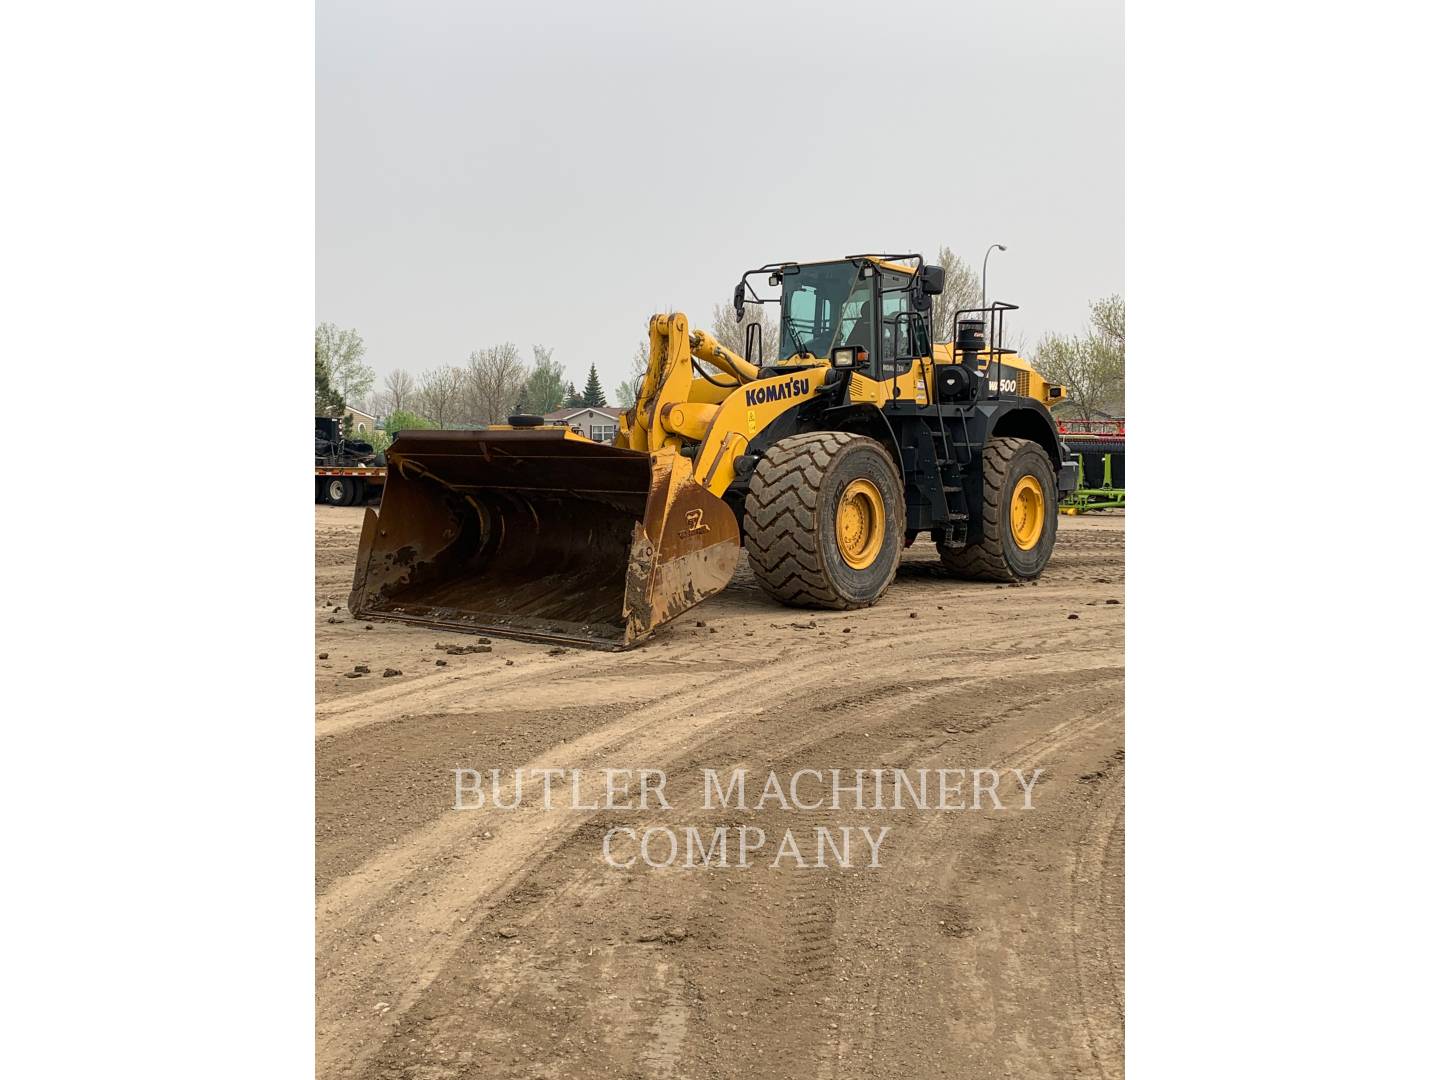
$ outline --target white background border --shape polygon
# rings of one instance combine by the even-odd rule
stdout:
[[[1413,4],[1158,3],[1132,2],[1127,19],[1127,242],[1129,466],[1129,1055],[1131,1076],[1393,1076],[1430,1059],[1434,814],[1426,787],[1434,752],[1435,450],[1429,395],[1436,357],[1435,24],[1429,8]],[[5,993],[15,1074],[136,1071],[152,1076],[308,1075],[312,1043],[312,520],[308,480],[292,466],[310,392],[303,364],[313,329],[313,11],[288,1],[222,7],[177,3],[31,5],[11,13],[0,50],[6,116],[0,330],[7,377],[6,628],[24,644],[24,669],[7,672],[4,774],[11,935]],[[274,437],[226,443],[240,423]]]

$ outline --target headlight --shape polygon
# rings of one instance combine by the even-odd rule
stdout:
[[[848,369],[864,365],[868,358],[868,353],[863,349],[855,347],[842,347],[832,351],[830,363],[832,367],[839,369]]]

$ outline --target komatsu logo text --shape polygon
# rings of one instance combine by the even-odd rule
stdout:
[[[798,397],[807,394],[810,388],[810,380],[806,378],[792,378],[784,382],[751,388],[745,390],[745,401],[748,406],[754,406],[759,404]]]

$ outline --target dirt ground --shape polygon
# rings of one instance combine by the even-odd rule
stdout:
[[[585,651],[494,639],[492,651],[450,655],[434,648],[478,639],[383,622],[358,623],[344,610],[363,510],[317,506],[317,1052],[320,1077],[712,1078],[1119,1077],[1123,1069],[1123,514],[1062,519],[1054,559],[1038,584],[1002,587],[944,579],[933,546],[919,542],[905,554],[896,583],[876,608],[855,612],[803,612],[774,605],[755,585],[743,560],[732,585],[628,654]],[[930,769],[1042,770],[1028,811],[1002,783],[1005,810],[867,809],[705,809],[701,769],[789,778],[801,770]],[[878,867],[772,865],[774,842],[744,866],[685,867],[674,866],[613,868],[601,854],[608,829],[755,827],[814,848],[814,826],[889,826]],[[582,805],[596,802],[602,768],[665,770],[670,809],[569,810],[570,774],[547,813],[529,785],[518,809],[455,809],[455,769],[501,770],[504,796],[514,768],[582,770]],[[636,852],[622,834],[613,852],[622,861]]]

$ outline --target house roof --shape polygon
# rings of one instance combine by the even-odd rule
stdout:
[[[379,418],[358,408],[351,406],[346,406],[345,411],[368,419],[374,420]]]
[[[602,414],[614,419],[618,419],[624,410],[607,406],[584,406],[561,410],[545,414],[545,420],[565,421],[583,412],[594,412]]]

